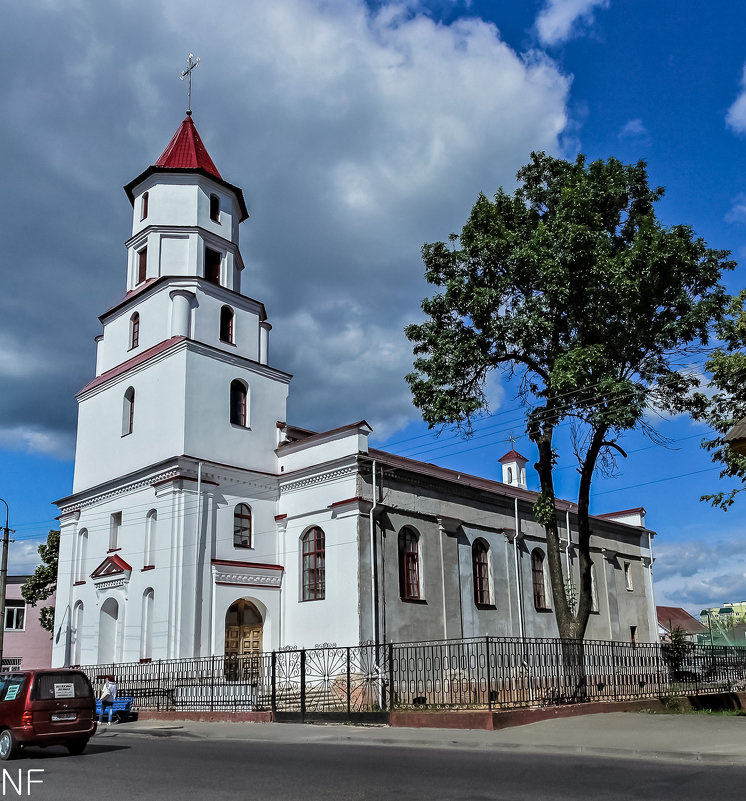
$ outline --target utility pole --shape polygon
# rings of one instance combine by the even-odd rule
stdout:
[[[0,497],[0,501],[6,506],[6,518],[5,525],[3,529],[2,550],[2,554],[0,558],[0,672],[2,669],[2,661],[4,650],[5,613],[7,574],[8,548],[9,542],[9,510],[7,502]]]

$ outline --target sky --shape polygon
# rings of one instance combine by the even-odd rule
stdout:
[[[264,302],[273,325],[270,364],[294,374],[288,409],[288,422],[317,431],[366,418],[374,429],[373,446],[497,480],[510,433],[532,465],[536,455],[525,434],[513,388],[497,375],[489,380],[490,409],[470,441],[426,431],[404,380],[413,358],[403,327],[422,318],[420,302],[430,291],[423,277],[420,247],[459,231],[479,193],[515,189],[515,173],[536,149],[572,160],[576,155],[648,162],[650,181],[667,189],[656,211],[665,225],[687,224],[712,247],[730,249],[738,262],[746,258],[746,42],[746,6],[726,0],[704,4],[677,0],[546,0],[365,2],[361,0],[226,0],[218,5],[176,0],[41,0],[5,5],[0,30],[2,60],[0,150],[4,190],[0,195],[0,234],[4,251],[0,302],[0,495],[10,506],[10,573],[31,572],[38,560],[36,549],[55,522],[53,501],[71,492],[76,416],[75,394],[94,375],[98,315],[124,296],[125,258],[132,211],[121,187],[156,160],[185,115],[186,87],[178,80],[190,51],[201,58],[193,83],[193,119],[210,154],[226,180],[242,187],[252,217],[241,228],[245,293]],[[632,433],[621,442],[630,454],[615,477],[594,480],[592,513],[644,506],[654,538],[656,601],[697,611],[702,607],[746,599],[746,494],[726,513],[699,501],[701,494],[728,487],[699,445],[707,430],[685,418],[650,419],[671,444],[664,449]],[[574,499],[577,488],[576,468],[565,447],[558,464],[557,494]],[[741,266],[724,279],[731,293],[746,286]]]

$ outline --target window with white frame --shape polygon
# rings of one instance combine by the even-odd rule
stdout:
[[[149,511],[146,517],[144,551],[144,567],[153,567],[155,564],[155,547],[157,523],[157,511],[154,509]]]
[[[595,613],[599,612],[598,593],[595,564],[591,563],[591,612]]]
[[[531,552],[532,583],[534,606],[537,611],[549,611],[547,584],[545,566],[545,555],[541,549],[537,548]]]
[[[77,539],[76,565],[75,576],[75,582],[81,582],[85,580],[85,570],[87,554],[88,536],[88,532],[85,528],[79,531]]]
[[[421,600],[419,552],[419,535],[413,528],[405,527],[398,534],[399,572],[400,596],[402,600],[409,601]]]
[[[486,606],[492,603],[491,599],[489,569],[489,549],[487,544],[483,539],[478,539],[473,543],[472,550],[473,580],[474,590],[474,601],[477,606]]]
[[[5,608],[5,624],[4,626],[6,631],[21,631],[25,630],[25,602],[22,600],[10,599],[6,599]]]
[[[626,589],[629,591],[633,591],[633,587],[631,570],[631,566],[630,562],[625,561],[623,564],[624,576]]]

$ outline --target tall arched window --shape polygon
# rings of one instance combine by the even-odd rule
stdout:
[[[491,599],[489,573],[489,560],[488,547],[485,541],[481,539],[477,539],[473,544],[472,549],[473,576],[474,592],[474,600],[476,605],[491,605]]]
[[[236,506],[234,512],[234,547],[247,548],[252,548],[252,520],[251,509],[247,504],[241,503]]]
[[[304,533],[301,539],[302,547],[302,601],[325,599],[325,535],[322,529],[314,527]]]
[[[137,284],[143,283],[147,277],[147,246],[137,253]]]
[[[535,609],[539,611],[545,611],[550,609],[547,600],[547,592],[545,568],[545,558],[544,553],[537,548],[532,551],[531,558],[532,574],[533,596]]]
[[[153,509],[148,512],[146,519],[144,549],[144,567],[151,567],[155,565],[155,546],[157,523],[157,511]]]
[[[145,220],[148,215],[149,197],[149,193],[145,192],[142,196],[141,201],[141,220]]]
[[[237,379],[231,382],[230,387],[230,423],[236,425],[246,427],[248,423],[247,418],[247,386],[241,381]]]
[[[135,391],[133,387],[129,387],[124,394],[123,402],[122,423],[122,436],[131,434],[133,431],[135,400]]]
[[[224,306],[221,308],[220,319],[220,340],[232,344],[234,341],[234,314],[232,309],[228,306]]]
[[[400,531],[398,539],[400,597],[404,600],[420,600],[419,545],[419,536],[413,529],[406,527]]]
[[[591,562],[591,612],[595,613],[599,612],[598,595],[595,564]]]
[[[132,313],[130,320],[130,326],[129,349],[133,349],[139,346],[140,320],[139,312]]]
[[[81,665],[81,647],[84,607],[83,602],[77,601],[74,607],[72,619],[73,621],[73,646],[72,661],[74,665]]]
[[[80,582],[85,580],[85,568],[87,555],[88,533],[87,529],[83,529],[78,532],[77,543],[76,558],[75,581]]]
[[[141,632],[140,655],[140,660],[150,660],[152,657],[152,627],[154,596],[154,590],[148,587],[143,594],[141,620]]]

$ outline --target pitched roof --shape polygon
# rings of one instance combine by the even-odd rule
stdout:
[[[660,606],[656,606],[658,624],[664,629],[669,632],[674,628],[678,627],[688,634],[704,633],[708,628],[683,609],[678,607]]]
[[[512,449],[497,461],[500,463],[506,462],[519,461],[528,462],[528,459],[519,453],[514,449]]]
[[[221,176],[205,147],[197,131],[190,114],[188,113],[166,148],[155,164],[158,167],[178,169],[203,169],[210,174],[222,180]]]

